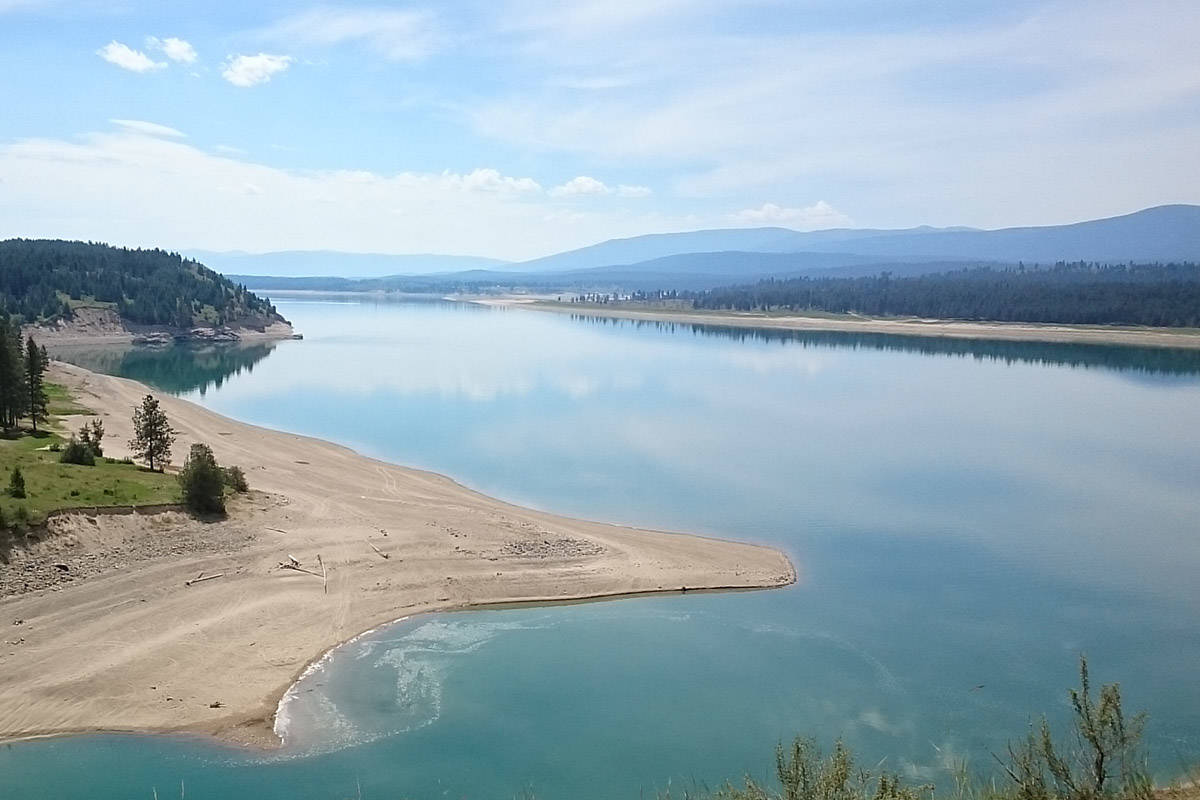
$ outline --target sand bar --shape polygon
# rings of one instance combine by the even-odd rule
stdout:
[[[474,302],[486,305],[514,307],[594,317],[764,329],[892,334],[896,335],[1013,341],[1097,344],[1200,349],[1200,330],[1188,328],[1161,328],[1130,326],[1097,326],[965,321],[913,318],[895,319],[843,316],[808,316],[796,314],[694,310],[648,309],[567,303],[518,296],[502,298],[470,298]]]
[[[563,600],[681,589],[776,587],[794,582],[797,574],[785,555],[767,547],[569,519],[504,503],[465,488],[446,477],[373,460],[336,444],[239,423],[177,398],[156,392],[180,436],[174,450],[177,464],[194,440],[211,444],[220,463],[242,465],[255,492],[238,500],[228,521],[203,524],[175,511],[154,516],[70,517],[56,521],[60,534],[0,570],[29,569],[58,560],[72,568],[52,587],[35,582],[26,591],[0,599],[0,739],[94,731],[195,732],[245,744],[274,746],[273,717],[279,698],[312,660],[363,631],[414,613],[508,602]],[[71,387],[81,403],[104,417],[107,455],[124,456],[132,407],[149,389],[138,383],[56,363],[49,378]],[[276,567],[290,555],[328,579]],[[186,585],[189,580],[218,573],[224,577]]]

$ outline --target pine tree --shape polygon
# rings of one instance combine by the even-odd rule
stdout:
[[[11,430],[16,427],[20,417],[24,415],[27,402],[25,366],[22,352],[23,346],[19,330],[7,317],[0,317],[0,422],[5,430]]]
[[[44,348],[39,349],[31,336],[26,342],[25,365],[25,378],[27,397],[27,412],[35,432],[38,422],[45,421],[48,415],[48,401],[44,381],[44,374],[48,365]]]
[[[216,461],[212,451],[208,445],[198,443],[192,445],[187,459],[179,475],[179,479],[185,503],[191,511],[204,514],[225,512],[224,497],[225,474]]]
[[[133,416],[134,438],[129,441],[129,446],[135,456],[146,461],[148,466],[152,470],[162,471],[170,461],[171,447],[175,440],[176,431],[170,426],[169,421],[158,400],[148,393],[139,406],[135,407]]]

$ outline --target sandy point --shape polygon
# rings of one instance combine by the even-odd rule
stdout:
[[[0,587],[8,587],[0,605],[0,740],[94,731],[202,733],[243,745],[276,746],[273,717],[285,692],[310,664],[334,647],[370,629],[417,613],[519,602],[549,602],[666,591],[781,587],[796,582],[796,571],[784,553],[766,546],[571,519],[494,500],[436,474],[380,462],[329,442],[240,423],[170,395],[155,392],[179,434],[175,461],[197,440],[211,445],[220,463],[242,465],[254,491],[236,500],[226,520],[201,522],[178,512],[125,516],[67,516],[54,522],[56,535],[0,564]],[[50,378],[69,387],[81,403],[105,421],[107,455],[122,456],[133,406],[150,390],[141,384],[56,362]],[[69,567],[56,582],[13,587],[15,572],[51,559]],[[313,574],[277,568],[291,556]],[[223,577],[187,585],[198,576],[219,574]]]

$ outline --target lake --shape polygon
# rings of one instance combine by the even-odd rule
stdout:
[[[798,567],[798,585],[775,591],[677,595],[572,605],[448,613],[402,621],[347,644],[300,684],[286,707],[288,746],[279,754],[257,754],[186,738],[102,735],[15,744],[0,748],[2,797],[175,797],[183,782],[187,797],[363,798],[637,798],[660,790],[770,774],[774,744],[798,734],[851,744],[861,761],[946,787],[957,761],[991,776],[996,754],[1044,712],[1056,726],[1066,721],[1080,653],[1088,654],[1095,683],[1120,680],[1128,708],[1150,712],[1147,739],[1156,773],[1171,777],[1200,757],[1200,413],[1200,355],[1186,351],[747,330],[606,320],[445,302],[279,295],[275,303],[305,339],[235,348],[72,349],[61,355],[84,366],[136,378],[240,420],[334,440],[373,456],[437,471],[502,499],[576,516],[769,543],[786,550]]]

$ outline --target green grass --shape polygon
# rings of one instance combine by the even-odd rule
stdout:
[[[117,309],[117,302],[99,301],[92,296],[86,295],[80,298],[74,298],[64,292],[60,291],[56,293],[60,299],[68,304],[72,310],[82,308]]]
[[[137,465],[125,463],[111,463],[99,458],[94,466],[59,463],[60,453],[47,449],[54,444],[63,445],[71,433],[62,431],[61,417],[69,415],[86,415],[94,412],[79,403],[63,385],[47,382],[46,387],[51,418],[36,435],[26,428],[0,437],[0,512],[9,525],[20,518],[18,509],[23,508],[30,523],[41,523],[49,512],[70,507],[144,505],[180,502],[179,484],[174,476],[149,471]],[[26,498],[14,498],[7,491],[12,469],[20,466],[26,486]]]
[[[78,415],[94,413],[93,411],[79,404],[63,385],[50,382],[46,382],[45,387],[48,400],[48,410],[52,418],[70,415]],[[54,424],[53,418],[50,425]]]
[[[18,508],[24,507],[31,522],[40,522],[52,511],[68,507],[160,504],[179,502],[179,487],[175,476],[149,471],[134,464],[110,463],[100,458],[94,466],[59,463],[59,453],[44,449],[52,443],[63,443],[63,438],[59,434],[43,433],[35,436],[26,432],[16,438],[0,438],[0,510],[9,523],[18,518]],[[15,465],[19,466],[25,479],[26,498],[13,498],[7,492],[9,477]]]

